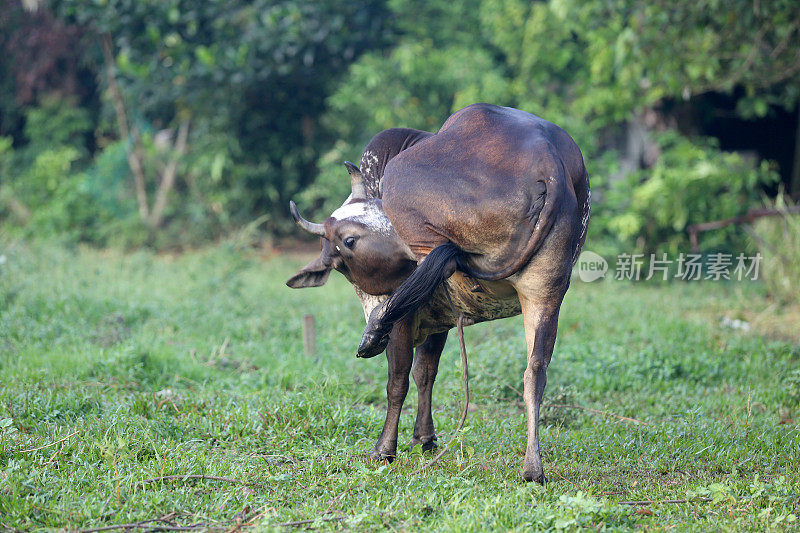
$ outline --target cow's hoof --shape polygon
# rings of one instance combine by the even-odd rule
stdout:
[[[396,457],[396,454],[392,454],[385,452],[383,452],[377,449],[373,449],[367,454],[369,458],[375,461],[381,462],[382,461],[386,461],[390,463],[394,461]]]
[[[409,451],[413,450],[413,448],[419,444],[423,445],[422,446],[422,453],[427,452],[438,448],[438,444],[435,437],[431,439],[426,440],[422,440],[415,437],[410,441],[409,446]]]
[[[523,470],[523,477],[526,482],[536,482],[541,485],[545,485],[548,481],[543,472],[536,473]]]
[[[362,339],[358,348],[357,356],[361,358],[370,358],[378,355],[386,349],[389,341],[389,335],[383,335],[370,331],[366,331],[362,337]]]

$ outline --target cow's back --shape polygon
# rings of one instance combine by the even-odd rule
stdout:
[[[558,202],[556,215],[581,219],[580,208],[588,195],[588,181],[580,152],[572,139],[560,128],[534,115],[522,111],[483,104],[475,104],[458,111],[447,120],[438,133],[401,152],[387,164],[383,178],[383,208],[400,236],[418,256],[424,256],[433,248],[448,241],[455,243],[474,257],[481,268],[490,270],[513,259],[530,239],[545,200],[542,176],[557,176],[558,186],[547,193],[560,195],[548,200]]]

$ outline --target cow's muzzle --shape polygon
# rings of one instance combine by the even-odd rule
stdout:
[[[385,334],[381,332],[377,332],[373,330],[366,330],[363,335],[360,344],[358,348],[357,357],[364,358],[370,358],[378,355],[385,350],[389,342],[389,334]]]

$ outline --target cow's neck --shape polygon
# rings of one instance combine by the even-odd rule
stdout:
[[[387,299],[388,299],[388,295],[372,295],[367,293],[354,284],[352,284],[358,297],[361,302],[365,317],[365,321],[368,322],[372,311]]]

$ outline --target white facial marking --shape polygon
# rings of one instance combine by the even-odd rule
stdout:
[[[334,219],[341,220],[358,217],[365,216],[367,209],[367,202],[363,202],[349,203],[350,199],[349,197],[348,200],[340,207],[334,211],[331,215]]]
[[[350,220],[364,224],[372,230],[387,235],[391,235],[395,232],[390,221],[374,201],[360,201],[352,203],[345,202],[342,206],[332,213],[331,217],[340,220]]]

